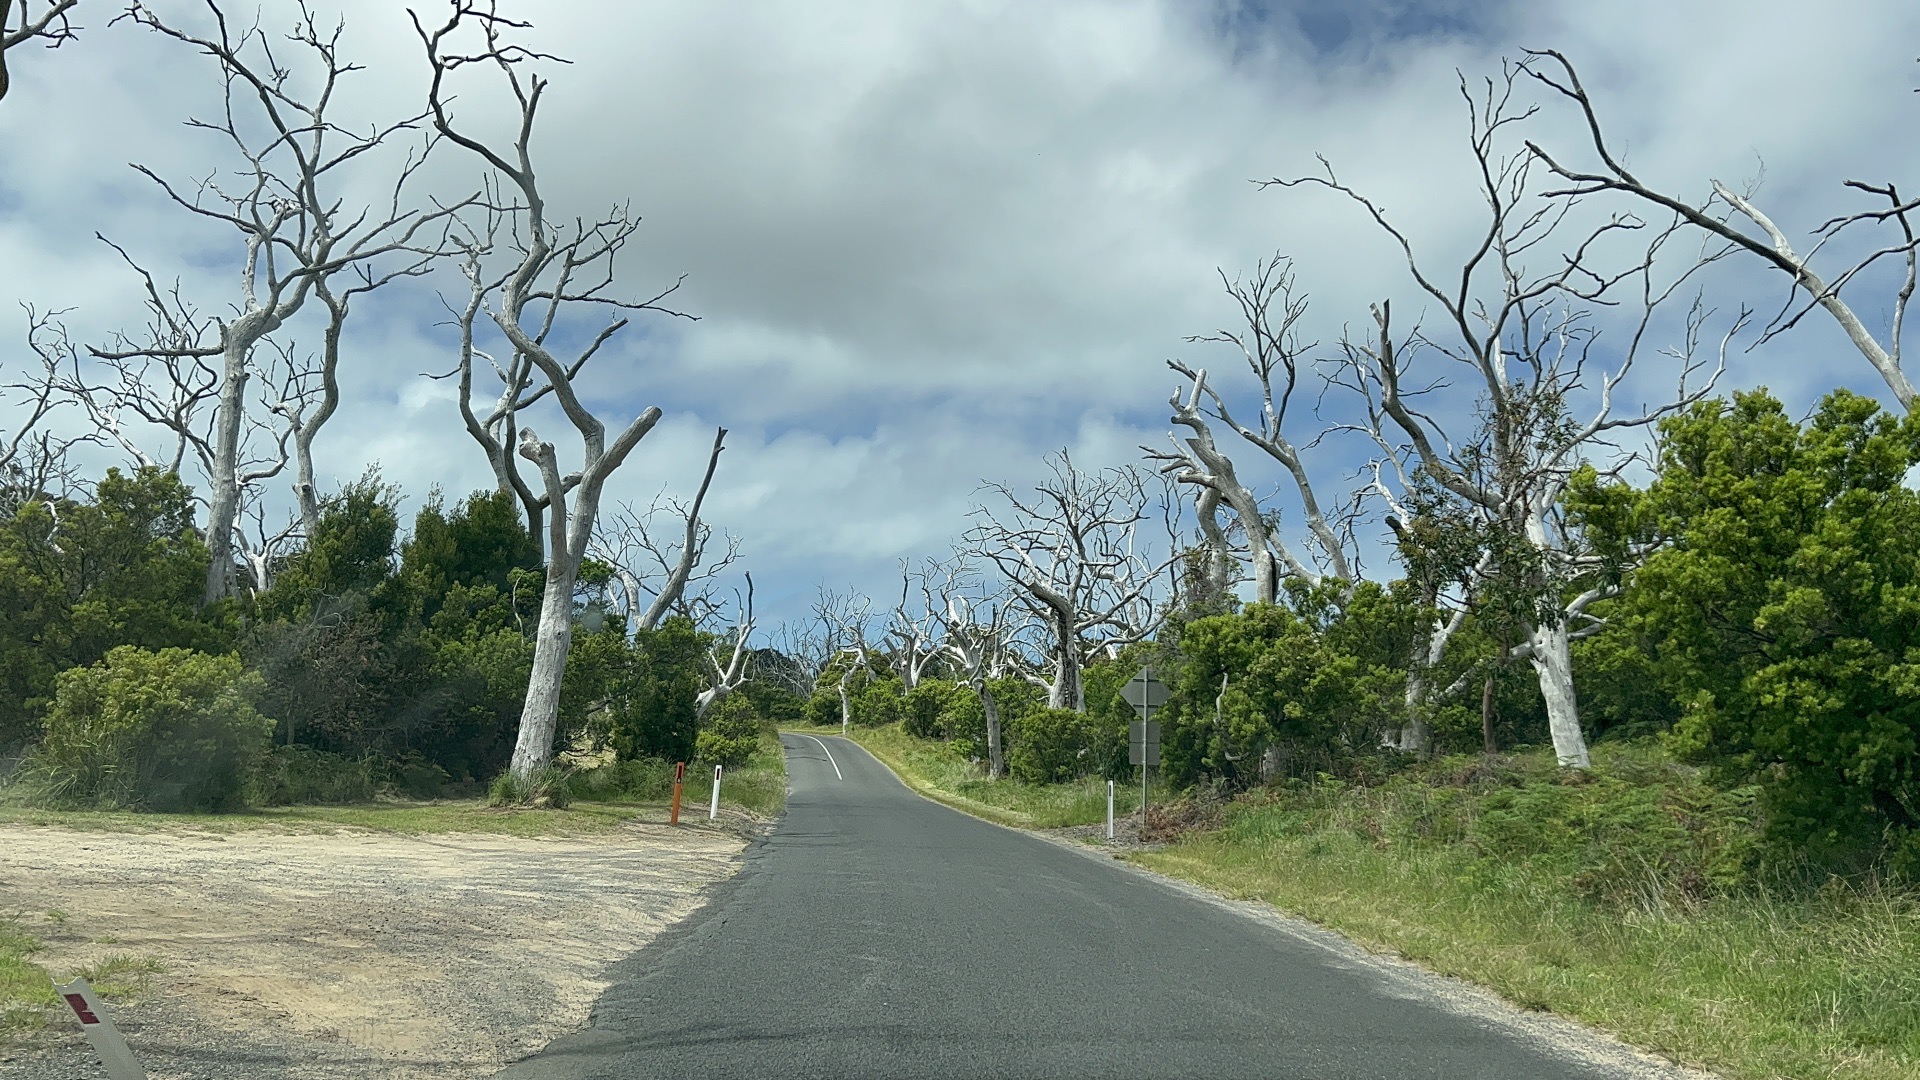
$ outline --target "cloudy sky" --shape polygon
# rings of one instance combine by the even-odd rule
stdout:
[[[657,404],[666,416],[610,486],[610,501],[692,492],[716,424],[730,431],[707,516],[739,537],[767,622],[804,615],[817,587],[897,592],[896,561],[948,552],[987,480],[1025,486],[1044,476],[1043,455],[1062,446],[1091,468],[1139,461],[1138,444],[1166,442],[1171,356],[1209,367],[1230,394],[1251,389],[1235,355],[1182,339],[1234,323],[1215,268],[1238,274],[1277,251],[1290,255],[1310,307],[1303,336],[1331,345],[1380,298],[1427,317],[1397,253],[1357,208],[1320,189],[1260,189],[1250,180],[1315,172],[1317,152],[1385,208],[1429,266],[1457,268],[1485,217],[1474,188],[1456,69],[1477,83],[1525,46],[1561,49],[1579,68],[1614,139],[1649,183],[1699,199],[1715,177],[1739,187],[1763,175],[1760,201],[1794,236],[1859,205],[1839,182],[1919,176],[1920,7],[1907,0],[1615,0],[1266,0],[796,0],[502,1],[535,24],[520,40],[557,56],[534,147],[555,216],[591,215],[622,201],[645,219],[620,267],[619,290],[637,298],[687,275],[675,303],[700,321],[640,319],[596,360],[584,382],[610,424]],[[181,122],[217,111],[218,72],[190,50],[111,17],[118,5],[81,0],[79,40],[56,52],[9,53],[15,87],[0,109],[0,298],[61,310],[75,341],[98,343],[143,324],[137,280],[95,233],[106,235],[210,312],[234,302],[236,236],[171,206],[129,162],[186,183],[234,166],[228,147]],[[449,273],[362,305],[348,331],[344,406],[317,447],[323,487],[356,477],[374,463],[417,504],[434,484],[454,495],[491,483],[483,456],[461,429],[450,386],[422,377],[454,362],[438,294],[455,300],[462,283]],[[335,114],[355,126],[399,116],[422,98],[424,64],[403,7],[389,0],[313,0],[347,18],[346,49],[362,62]],[[1770,385],[1800,412],[1835,384],[1888,395],[1833,325],[1813,320],[1760,350],[1736,353],[1727,386]],[[1769,315],[1785,292],[1750,259],[1719,266],[1703,280],[1723,319],[1744,299]],[[1524,134],[1584,162],[1576,114],[1545,100]],[[459,120],[493,135],[512,121],[479,78],[459,84]],[[1330,443],[1312,464],[1329,500],[1351,487],[1360,449]],[[455,196],[478,182],[475,161],[449,152],[422,177],[423,191]],[[0,364],[19,370],[25,317],[0,304]],[[1276,474],[1246,449],[1235,458],[1293,523]],[[1862,280],[1856,306],[1883,325],[1893,295],[1883,279]],[[1650,352],[1634,395],[1654,401],[1672,381]],[[270,31],[291,24],[291,0],[266,0],[259,9]],[[195,26],[203,4],[163,0],[156,7]],[[283,332],[298,351],[318,343],[308,321]],[[541,433],[578,455],[551,418]]]

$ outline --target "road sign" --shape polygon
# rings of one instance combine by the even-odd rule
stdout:
[[[1153,676],[1150,667],[1143,667],[1121,690],[1122,695],[1142,718],[1147,718],[1153,709],[1162,708],[1170,698],[1169,688]]]
[[[1161,760],[1161,726],[1159,722],[1151,721],[1135,721],[1130,724],[1130,764],[1139,765],[1144,764],[1150,767],[1159,765]]]

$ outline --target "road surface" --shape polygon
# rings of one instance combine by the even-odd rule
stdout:
[[[791,792],[786,816],[703,910],[618,966],[589,1028],[502,1072],[502,1080],[619,1080],[769,1077],[924,1078],[1325,1078],[1329,1080],[1590,1080],[1683,1075],[1541,1019],[1496,1006],[1446,983],[1326,942],[1328,936],[1257,918],[1112,861],[984,822],[918,797],[864,751],[844,740],[785,734]]]

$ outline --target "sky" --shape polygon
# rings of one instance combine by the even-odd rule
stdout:
[[[806,617],[820,586],[893,602],[900,560],[945,556],[965,531],[986,481],[1030,487],[1060,447],[1093,470],[1141,462],[1140,444],[1166,445],[1172,357],[1203,367],[1243,407],[1254,384],[1233,351],[1184,339],[1235,324],[1221,281],[1283,252],[1311,305],[1299,328],[1324,356],[1384,298],[1408,321],[1433,318],[1397,250],[1359,208],[1320,188],[1263,188],[1252,181],[1316,173],[1320,154],[1404,230],[1423,264],[1453,277],[1483,225],[1458,78],[1477,86],[1525,47],[1560,49],[1577,65],[1613,141],[1652,186],[1700,199],[1714,177],[1740,189],[1759,178],[1759,201],[1804,249],[1815,225],[1865,204],[1842,180],[1896,181],[1919,173],[1920,8],[1904,0],[1614,1],[951,0],[502,1],[534,25],[516,40],[556,57],[533,145],[546,200],[562,219],[625,203],[643,219],[619,266],[616,291],[642,298],[685,276],[672,303],[698,320],[640,317],[589,366],[581,387],[611,427],[654,405],[665,416],[608,486],[607,506],[693,492],[717,425],[730,431],[705,516],[738,539],[763,626]],[[144,324],[138,281],[101,234],[211,313],[235,302],[239,246],[233,233],[174,207],[130,162],[184,184],[234,167],[230,148],[182,121],[218,114],[219,74],[203,56],[128,23],[108,24],[118,5],[82,0],[79,39],[56,51],[9,54],[14,90],[0,106],[0,298],[58,310],[75,342],[99,344]],[[458,303],[463,285],[451,267],[364,300],[346,330],[342,408],[315,447],[323,490],[375,467],[406,493],[406,517],[435,485],[453,497],[492,484],[484,456],[462,429],[449,383],[423,377],[455,362],[443,300]],[[426,67],[403,6],[387,0],[313,0],[364,69],[344,82],[335,115],[353,127],[399,117],[422,101]],[[1799,415],[1836,385],[1890,400],[1882,384],[1832,323],[1814,318],[1760,348],[1735,347],[1723,388],[1770,386]],[[1781,278],[1745,257],[1717,265],[1700,278],[1716,334],[1744,301],[1767,315],[1786,298]],[[1366,448],[1334,437],[1308,456],[1325,502],[1354,489]],[[515,119],[478,73],[465,73],[453,111],[470,129],[500,137]],[[1542,107],[1523,134],[1584,164],[1577,113],[1524,88]],[[1671,320],[1649,340],[1627,394],[1636,403],[1671,394]],[[1277,469],[1221,432],[1240,470],[1298,536],[1298,518]],[[421,192],[456,198],[480,182],[475,159],[444,151],[418,177]],[[25,370],[24,313],[0,303],[0,375]],[[1893,286],[1871,274],[1852,287],[1861,314],[1884,327]],[[1352,414],[1336,392],[1301,417],[1300,443]],[[1370,574],[1390,576],[1377,514],[1361,529]],[[1472,397],[1456,391],[1436,402],[1436,419],[1464,429]],[[548,413],[531,421],[577,463],[578,439]],[[299,354],[317,347],[316,325],[305,315],[279,334]],[[185,24],[204,27],[204,4],[167,0],[154,6]],[[291,24],[292,0],[268,0],[258,8],[270,32]],[[379,162],[371,158],[347,197],[380,198]],[[265,497],[289,506],[285,482],[273,481]]]

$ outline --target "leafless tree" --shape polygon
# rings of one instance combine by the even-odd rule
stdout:
[[[511,766],[514,775],[526,780],[551,760],[562,678],[571,641],[575,582],[596,524],[603,485],[662,416],[657,406],[645,409],[609,439],[606,425],[587,408],[576,385],[586,365],[637,311],[671,312],[660,304],[679,283],[644,301],[626,301],[611,295],[617,257],[639,224],[624,207],[590,225],[578,219],[570,226],[551,217],[538,182],[530,145],[538,109],[549,81],[536,74],[521,75],[522,64],[556,59],[507,41],[505,35],[528,25],[497,14],[494,4],[454,0],[447,21],[430,30],[412,13],[431,73],[429,116],[439,135],[481,159],[491,169],[483,220],[466,225],[462,265],[470,296],[459,320],[461,404],[468,429],[487,448],[503,488],[520,494],[524,506],[538,506],[546,519],[546,582],[531,677]],[[519,109],[513,142],[502,151],[455,125],[447,79],[469,64],[489,68],[505,83]],[[528,403],[550,393],[581,439],[582,465],[563,475],[554,445],[527,428],[518,429],[517,453],[537,466],[543,494],[531,503],[500,437],[513,431],[513,417]],[[476,324],[482,310],[505,342],[508,360],[492,362],[505,387],[491,425],[479,424],[469,405],[474,358],[490,358],[476,347]],[[552,352],[551,336],[564,310],[610,311],[608,322],[566,360]],[[462,33],[480,36],[476,52],[457,52]],[[488,269],[495,255],[506,269]]]
[[[737,620],[728,633],[716,635],[706,654],[708,686],[696,696],[697,718],[704,719],[712,708],[746,681],[752,652],[748,644],[754,629],[753,600],[753,585],[750,573],[745,573],[746,592],[744,598],[736,600]]]
[[[1167,364],[1190,381],[1184,394],[1177,390],[1169,400],[1173,422],[1191,431],[1184,439],[1170,434],[1173,452],[1142,448],[1169,476],[1196,488],[1201,530],[1213,548],[1226,544],[1214,515],[1222,502],[1232,511],[1251,566],[1256,602],[1275,603],[1283,577],[1317,585],[1325,575],[1349,582],[1355,581],[1350,518],[1330,517],[1317,496],[1298,447],[1288,433],[1288,416],[1298,392],[1307,347],[1299,343],[1294,327],[1306,311],[1306,297],[1295,298],[1291,263],[1277,254],[1257,268],[1251,280],[1230,280],[1220,273],[1227,292],[1240,309],[1244,326],[1186,339],[1190,341],[1229,344],[1239,349],[1261,392],[1261,406],[1257,429],[1237,421],[1204,369],[1196,370],[1178,359]],[[1218,421],[1283,467],[1300,499],[1309,557],[1302,559],[1237,472],[1229,455],[1219,448],[1208,421]]]
[[[36,7],[31,0],[0,0],[0,99],[4,99],[11,85],[6,56],[7,52],[37,38],[48,48],[55,48],[76,37],[76,28],[71,25],[69,14],[79,0],[50,0]]]
[[[886,645],[886,661],[907,691],[913,690],[939,662],[944,652],[939,643],[939,632],[942,621],[935,579],[945,569],[932,560],[924,561],[916,571],[906,559],[900,565],[902,584],[900,600],[888,614],[881,632]]]
[[[65,402],[62,371],[72,363],[75,351],[59,319],[64,311],[41,311],[23,303],[27,321],[27,346],[38,362],[39,370],[0,386],[0,404],[13,405],[9,426],[0,432],[0,516],[10,517],[28,502],[66,498],[83,486],[69,458],[69,450],[84,442],[98,442],[97,433],[58,434],[45,423]]]
[[[1399,246],[1416,286],[1441,307],[1444,330],[1396,333],[1386,301],[1373,308],[1374,334],[1345,341],[1336,379],[1363,403],[1367,421],[1360,428],[1380,450],[1372,466],[1378,492],[1399,521],[1419,525],[1418,507],[1409,508],[1404,496],[1428,485],[1460,505],[1485,535],[1512,539],[1507,553],[1484,551],[1466,562],[1518,558],[1535,608],[1522,619],[1523,642],[1517,649],[1535,668],[1560,762],[1575,768],[1589,763],[1571,673],[1569,640],[1596,622],[1587,607],[1612,589],[1602,581],[1564,599],[1594,566],[1571,540],[1560,510],[1560,497],[1575,472],[1625,431],[1646,428],[1709,394],[1723,366],[1726,346],[1745,318],[1734,319],[1710,374],[1695,347],[1708,314],[1696,303],[1689,317],[1686,346],[1675,350],[1680,386],[1667,403],[1624,413],[1615,404],[1657,310],[1698,270],[1728,252],[1706,250],[1663,286],[1654,269],[1664,246],[1683,225],[1679,218],[1637,242],[1646,224],[1619,214],[1578,230],[1575,242],[1544,249],[1550,271],[1533,272],[1527,259],[1566,223],[1577,202],[1565,197],[1539,205],[1531,151],[1505,154],[1496,146],[1503,129],[1533,114],[1509,104],[1525,65],[1508,65],[1503,81],[1488,80],[1478,101],[1462,75],[1480,196],[1489,209],[1487,224],[1450,289],[1421,265],[1406,237],[1370,199],[1339,182],[1323,158],[1324,175],[1267,182],[1280,187],[1319,185],[1348,198]],[[1414,363],[1429,354],[1472,381],[1480,412],[1473,431],[1451,436],[1424,403],[1443,383],[1420,386]],[[1598,335],[1589,306],[1633,306],[1609,371],[1592,355]],[[1401,745],[1424,750],[1424,710],[1430,699],[1419,663],[1408,685],[1409,727]],[[1603,252],[1615,243],[1632,245],[1623,269],[1599,269]],[[1588,408],[1577,403],[1583,393],[1597,400]]]
[[[632,630],[652,630],[669,614],[685,615],[697,625],[706,625],[721,606],[713,594],[720,574],[739,557],[739,539],[728,535],[724,553],[710,562],[706,557],[712,527],[701,518],[701,508],[713,478],[726,433],[722,427],[717,432],[705,474],[691,504],[668,499],[664,506],[658,498],[643,514],[626,503],[602,519],[588,547],[588,555],[610,566],[609,592]],[[654,520],[664,515],[679,526],[678,545],[656,539]]]
[[[352,165],[418,124],[418,115],[352,132],[327,115],[340,79],[361,69],[339,53],[343,24],[326,30],[304,0],[288,40],[313,68],[317,90],[301,92],[290,61],[257,24],[236,32],[217,3],[206,0],[214,30],[201,36],[170,22],[146,4],[134,2],[121,17],[209,57],[220,69],[225,89],[223,113],[214,121],[190,119],[187,126],[217,135],[240,160],[236,184],[222,183],[215,173],[184,188],[136,164],[177,205],[200,217],[232,227],[242,237],[240,300],[230,318],[202,317],[174,291],[164,296],[149,273],[134,264],[144,284],[151,324],[137,340],[123,335],[91,353],[112,365],[155,363],[196,404],[213,403],[207,451],[207,543],[211,557],[204,594],[209,603],[232,592],[235,572],[234,530],[248,476],[241,463],[249,414],[247,389],[258,347],[299,312],[310,294],[339,274],[360,282],[335,294],[342,319],[346,298],[404,274],[417,273],[442,250],[434,232],[461,203],[427,210],[405,206],[409,182],[432,147],[430,137],[395,168],[387,205],[349,208],[340,193],[352,185]],[[311,497],[310,442],[338,399],[328,371],[322,381],[321,413],[300,419],[296,445],[309,455],[303,485]],[[120,366],[123,395],[112,405],[134,409],[138,379],[154,370]],[[337,327],[329,333],[326,362],[337,360]]]
[[[829,656],[834,659],[846,659],[834,684],[841,706],[841,723],[844,731],[851,723],[851,687],[856,676],[864,678],[872,667],[872,651],[868,642],[870,631],[871,599],[851,593],[837,593],[822,587],[814,606],[814,614],[825,630]]]
[[[1894,183],[1876,184],[1850,179],[1843,185],[1869,196],[1881,206],[1830,218],[1813,231],[1818,239],[1806,254],[1797,253],[1784,230],[1753,201],[1755,190],[1737,193],[1719,180],[1710,180],[1712,195],[1697,203],[1653,189],[1633,174],[1605,138],[1594,104],[1567,58],[1555,50],[1527,50],[1528,62],[1520,66],[1530,78],[1578,105],[1600,166],[1594,172],[1562,164],[1531,141],[1526,145],[1553,173],[1575,186],[1546,192],[1546,196],[1571,199],[1602,192],[1620,192],[1669,211],[1680,220],[1757,257],[1787,275],[1792,284],[1788,300],[1748,348],[1756,347],[1794,326],[1816,306],[1827,312],[1882,378],[1902,407],[1911,413],[1916,407],[1916,391],[1902,364],[1903,321],[1920,271],[1914,213],[1920,209],[1920,199],[1902,196]],[[1843,288],[1884,258],[1902,258],[1905,270],[1892,297],[1890,324],[1879,338],[1842,296]],[[1865,223],[1894,228],[1894,237],[1828,279],[1811,265],[1822,249],[1850,227]],[[1735,224],[1736,213],[1746,224]]]
[[[1173,565],[1177,555],[1155,563],[1136,547],[1136,525],[1147,518],[1149,504],[1140,470],[1130,466],[1089,474],[1077,469],[1064,449],[1050,461],[1053,478],[1038,485],[1034,496],[1019,495],[1004,485],[989,483],[983,489],[996,493],[1009,509],[998,512],[981,505],[974,510],[976,525],[967,533],[967,554],[992,562],[1018,590],[1023,604],[1044,622],[1049,631],[1052,678],[1034,676],[1048,691],[1050,708],[1085,709],[1081,670],[1099,650],[1110,652],[1151,635],[1164,613],[1155,613],[1152,592],[1161,573]]]
[[[990,681],[1004,674],[1010,607],[1002,598],[976,597],[970,601],[965,586],[971,582],[979,590],[981,576],[956,563],[940,590],[943,649],[972,688],[981,704],[986,728],[989,779],[1000,779],[1005,773],[1002,720]],[[987,616],[982,622],[978,613],[983,606]]]

